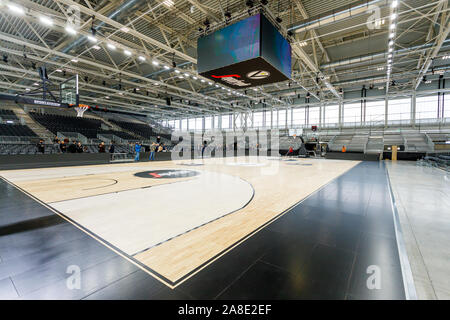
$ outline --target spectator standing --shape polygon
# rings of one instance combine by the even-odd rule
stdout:
[[[204,152],[207,146],[207,141],[205,141],[207,140],[203,141],[203,143],[201,151],[202,159],[204,156]]]
[[[100,153],[105,153],[106,151],[105,143],[103,142],[101,142],[98,147],[99,154]]]
[[[67,149],[67,145],[65,141],[60,141],[59,147],[61,152],[64,153],[66,153]]]
[[[109,153],[114,153],[115,151],[115,142],[113,141],[111,141],[111,144],[109,149]]]
[[[136,141],[135,148],[135,159],[134,159],[136,162],[140,160],[140,156],[141,148],[142,148],[141,143],[137,142]]]
[[[75,143],[75,141],[72,141],[69,145],[67,149],[67,152],[70,153],[76,153],[77,151],[77,147]]]
[[[76,152],[79,153],[83,153],[83,147],[81,143],[82,142],[78,142],[76,146]]]
[[[41,140],[37,143],[37,148],[38,152],[43,153],[44,155],[45,151],[45,145],[43,139],[39,139]]]
[[[150,155],[149,159],[150,161],[154,161],[155,159],[155,153],[157,146],[157,144],[153,142],[150,147]]]

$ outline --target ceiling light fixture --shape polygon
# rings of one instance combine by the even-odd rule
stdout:
[[[65,29],[67,33],[74,35],[78,34],[77,33],[77,31],[75,29],[68,25]]]
[[[49,26],[53,25],[53,20],[47,17],[43,16],[42,15],[39,19],[41,23],[43,23],[45,25]]]
[[[23,15],[25,13],[24,9],[20,6],[10,3],[8,4],[7,5],[8,9],[14,13],[16,14]]]

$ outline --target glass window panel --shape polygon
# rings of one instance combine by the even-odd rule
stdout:
[[[205,117],[205,130],[208,130],[212,128],[212,117]]]
[[[304,125],[305,123],[305,109],[303,108],[296,108],[298,109],[293,109],[293,125],[295,126]]]
[[[253,126],[256,127],[262,127],[263,125],[263,113],[261,112],[257,112],[253,113]]]
[[[309,125],[319,125],[320,119],[320,107],[310,107],[309,110]]]
[[[348,104],[344,104],[344,117],[343,122],[346,123],[360,123],[361,119],[361,103],[346,103]]]
[[[286,109],[281,109],[279,110],[278,111],[278,124],[279,128],[285,128],[286,126]]]
[[[437,117],[438,105],[438,98],[437,94],[432,96],[420,97],[416,97],[416,118],[417,120],[424,119],[436,119]]]
[[[444,117],[446,118],[450,118],[450,93],[446,93],[444,96]],[[450,119],[449,121],[446,123],[450,123]]]
[[[339,122],[339,105],[328,105],[324,107],[325,120],[324,123],[327,124],[334,124]]]
[[[196,131],[200,131],[203,130],[203,118],[196,118],[195,121],[196,124],[195,129]]]
[[[230,129],[230,115],[222,115],[222,129]]]
[[[371,101],[366,103],[366,122],[370,122],[374,123],[379,122],[384,122],[385,116],[385,100],[382,100],[378,101]]]
[[[187,120],[189,121],[188,123],[189,129],[190,131],[195,130],[195,118],[191,118]]]
[[[409,98],[404,98],[406,99],[401,99],[389,100],[388,109],[388,121],[409,120],[411,119],[410,114],[411,116],[411,99]]]
[[[271,123],[272,115],[271,110],[266,110],[265,113],[265,127],[269,128],[271,127]]]

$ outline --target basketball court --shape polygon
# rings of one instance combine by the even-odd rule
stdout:
[[[355,161],[294,160],[298,167],[291,167],[293,160],[242,157],[242,158],[225,159],[185,160],[147,164],[125,164],[6,171],[0,173],[8,182],[13,184],[102,243],[135,263],[144,270],[170,287],[174,287],[251,235],[280,216],[288,209],[359,163]]]
[[[449,100],[450,22],[448,1],[278,0],[147,0],[78,1],[4,0],[0,2],[0,274],[0,300],[42,299],[93,300],[383,300],[450,299],[449,262],[450,223],[449,206],[450,124]]]

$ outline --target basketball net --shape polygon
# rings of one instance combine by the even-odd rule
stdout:
[[[83,115],[85,112],[85,111],[89,109],[89,107],[83,106],[81,107],[77,107],[73,108],[75,109],[77,113],[77,117],[83,117]]]

